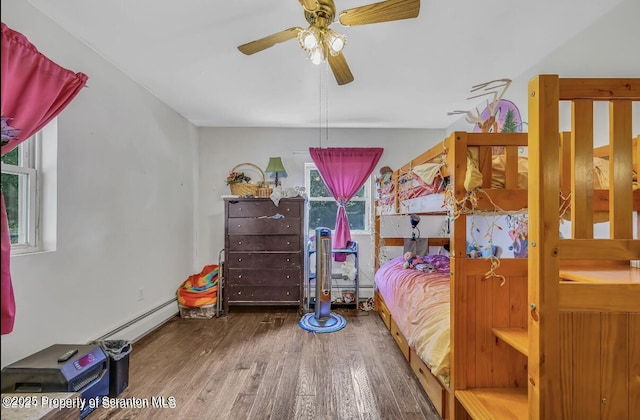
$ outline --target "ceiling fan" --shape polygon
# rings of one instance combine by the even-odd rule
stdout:
[[[238,49],[244,54],[249,55],[262,51],[279,43],[296,38],[309,59],[317,65],[327,60],[339,86],[352,82],[354,79],[342,51],[346,41],[346,37],[330,28],[336,17],[336,8],[333,0],[298,0],[303,7],[306,20],[309,24],[309,28],[294,27],[239,46]],[[420,8],[420,0],[388,0],[345,10],[339,14],[339,22],[345,26],[361,25],[414,18],[418,16]]]

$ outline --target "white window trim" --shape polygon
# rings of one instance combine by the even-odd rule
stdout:
[[[34,136],[21,143],[19,162],[29,162],[29,167],[2,164],[2,171],[14,174],[27,175],[29,184],[28,189],[29,201],[31,208],[29,224],[27,228],[28,235],[27,244],[11,244],[11,256],[29,255],[49,251],[55,251],[56,247],[57,191],[57,162],[58,120],[54,118]],[[42,210],[47,206],[46,213]]]
[[[19,161],[22,165],[10,165],[2,163],[2,172],[18,175],[26,175],[27,184],[25,188],[20,192],[23,196],[21,202],[23,203],[27,200],[28,206],[20,209],[22,220],[29,218],[25,227],[26,233],[25,243],[11,245],[11,255],[18,255],[29,254],[41,251],[40,223],[41,219],[40,204],[41,179],[39,172],[41,158],[42,130],[27,140],[21,143]]]
[[[351,234],[356,235],[369,235],[372,231],[371,215],[372,207],[372,176],[370,175],[364,185],[364,190],[365,192],[364,197],[353,197],[351,201],[361,201],[365,202],[365,212],[364,216],[365,230],[351,230]],[[335,201],[334,197],[326,197],[312,198],[310,194],[310,174],[311,170],[317,170],[317,166],[313,163],[304,163],[305,175],[304,177],[305,181],[305,189],[308,193],[308,201]],[[334,228],[331,232],[335,232]]]

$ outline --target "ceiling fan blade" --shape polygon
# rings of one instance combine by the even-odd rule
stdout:
[[[278,43],[284,42],[297,37],[298,33],[303,29],[299,27],[293,27],[288,29],[251,42],[238,46],[238,48],[243,54],[250,55],[256,53],[271,47]]]
[[[339,86],[353,82],[354,78],[343,54],[341,53],[335,56],[328,54],[328,60],[329,64]]]
[[[299,0],[299,1],[305,10],[311,12],[316,10],[320,7],[317,0]]]
[[[342,25],[347,26],[352,26],[368,24],[398,20],[415,18],[419,15],[420,5],[420,0],[388,0],[381,2],[345,10],[341,12],[339,20]]]

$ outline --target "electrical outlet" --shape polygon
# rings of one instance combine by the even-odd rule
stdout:
[[[139,288],[138,291],[138,301],[143,301],[144,299],[144,292],[143,288]]]

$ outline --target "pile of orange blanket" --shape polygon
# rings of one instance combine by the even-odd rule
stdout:
[[[177,291],[178,302],[181,306],[190,307],[200,307],[217,303],[219,283],[219,266],[214,264],[212,265],[206,265],[200,273],[189,276],[180,286]]]

